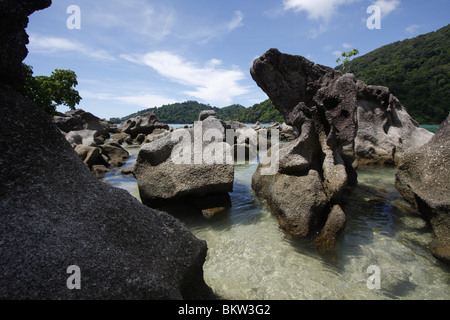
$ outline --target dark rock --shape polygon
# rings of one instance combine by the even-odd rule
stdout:
[[[434,256],[450,264],[450,168],[448,164],[450,157],[450,115],[440,127],[433,138],[427,143],[417,148],[412,148],[405,152],[400,159],[396,176],[396,186],[406,200],[413,204],[430,224],[433,230],[433,240],[431,247]]]
[[[195,299],[210,298],[212,293],[203,280],[202,266],[205,260],[207,248],[206,243],[195,238],[182,223],[166,213],[153,210],[141,204],[126,191],[111,187],[95,178],[45,112],[10,88],[18,78],[18,64],[25,55],[11,52],[23,50],[25,39],[26,16],[50,1],[1,1],[0,5],[2,18],[1,61],[2,82],[8,81],[7,85],[0,83],[0,115],[2,122],[0,129],[0,243],[0,299],[49,300],[72,299]],[[81,290],[70,290],[67,285],[70,276],[67,272],[68,267],[73,265],[80,267]],[[4,70],[12,72],[4,77]]]
[[[14,0],[2,0],[0,3],[0,83],[10,85],[16,88],[20,88],[25,80],[22,67],[22,62],[28,54],[26,46],[29,42],[25,29],[28,24],[28,16],[35,11],[47,8],[51,4],[51,0],[24,0],[20,1]]]
[[[108,160],[107,161],[108,165],[115,167],[119,167],[123,166],[126,162],[126,160],[130,157],[129,153],[118,144],[113,142],[110,142],[99,146],[99,150],[100,149],[102,154],[106,156]]]
[[[92,114],[81,109],[69,111],[62,116],[54,116],[54,121],[57,127],[62,131],[66,133],[73,131],[87,130],[96,131],[98,136],[104,136],[109,139],[110,124],[106,121],[100,119]]]

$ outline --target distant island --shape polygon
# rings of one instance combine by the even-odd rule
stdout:
[[[213,107],[209,105],[200,103],[196,101],[189,101],[165,105],[159,108],[150,108],[134,113],[122,118],[111,118],[110,121],[114,123],[119,123],[129,119],[137,115],[142,115],[151,111],[154,111],[160,121],[165,123],[176,124],[191,124],[198,120],[198,115],[201,111],[208,110],[214,110],[219,118],[225,121],[232,120],[238,121],[244,123],[254,123],[259,122],[263,123],[284,122],[283,118],[280,113],[276,109],[270,100],[266,100],[249,108],[247,108],[238,104],[231,105],[223,108]]]

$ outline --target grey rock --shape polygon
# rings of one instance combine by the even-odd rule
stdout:
[[[203,121],[209,117],[211,116],[212,117],[216,118],[216,112],[213,110],[205,110],[200,112],[198,121]]]
[[[234,168],[231,158],[231,146],[224,142],[225,136],[224,122],[210,115],[203,121],[196,122],[193,128],[187,129],[180,129],[166,133],[159,138],[142,146],[139,152],[134,173],[137,180],[141,199],[148,206],[158,208],[165,205],[185,201],[189,198],[196,197],[205,197],[212,194],[225,194],[233,190],[234,174]],[[209,141],[204,141],[202,137],[208,132],[217,134],[217,141],[214,137]],[[174,156],[181,156],[185,153],[186,157],[174,161]]]
[[[83,130],[71,131],[66,134],[65,137],[68,142],[74,147],[78,145],[90,146],[94,147],[98,145],[97,144],[96,137],[98,136],[98,132],[93,130],[85,129]]]
[[[139,115],[123,122],[119,126],[119,131],[129,134],[133,139],[137,137],[140,133],[146,135],[150,134],[156,129],[162,129],[169,130],[169,126],[166,124],[159,122],[159,121],[155,113],[153,111],[139,116]]]
[[[450,160],[450,115],[440,127],[433,138],[428,143],[416,148],[411,148],[403,154],[400,159],[396,176],[396,186],[406,200],[413,204],[430,224],[433,229],[433,241],[430,246],[435,257],[444,261],[450,264],[450,168],[448,164]]]
[[[78,131],[85,130],[96,131],[98,136],[104,136],[109,139],[110,124],[106,121],[100,119],[92,114],[81,109],[76,110],[68,111],[62,116],[54,116],[53,120],[58,128],[62,131],[66,133],[73,131]]]

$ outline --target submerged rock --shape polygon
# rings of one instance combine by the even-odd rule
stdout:
[[[427,143],[420,147],[410,149],[401,156],[396,177],[396,186],[405,199],[414,205],[422,215],[430,224],[433,230],[433,241],[431,245],[431,249],[434,256],[450,264],[450,169],[449,165],[450,157],[450,115],[440,127],[433,138]]]
[[[205,260],[207,248],[206,243],[195,238],[183,224],[168,214],[151,209],[141,204],[126,191],[111,187],[95,178],[56,126],[41,109],[13,90],[9,85],[0,83],[0,115],[2,122],[0,129],[0,244],[0,299],[48,299],[52,300],[69,299],[198,299],[211,297],[211,289],[204,283],[202,266]],[[24,33],[23,20],[35,10],[48,6],[51,1],[2,1],[0,13],[12,12],[21,19],[9,21],[5,34]],[[81,290],[69,289],[72,273],[69,266],[79,266]],[[0,37],[0,48],[10,49],[5,52],[15,51],[16,47],[26,51],[25,42],[9,42]],[[1,55],[1,66],[5,62]]]

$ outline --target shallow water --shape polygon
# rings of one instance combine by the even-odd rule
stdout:
[[[236,165],[234,190],[231,194],[232,208],[221,215],[208,220],[199,215],[172,213],[184,223],[197,238],[207,241],[208,253],[204,268],[204,280],[217,294],[226,299],[284,300],[327,299],[450,299],[450,268],[435,259],[427,247],[431,239],[430,229],[417,213],[401,197],[394,186],[395,168],[377,167],[364,168],[358,171],[358,186],[346,191],[344,210],[347,216],[346,228],[339,238],[334,252],[323,255],[318,253],[310,240],[294,239],[279,229],[277,220],[269,211],[263,200],[256,198],[251,188],[251,179],[257,164]],[[139,192],[134,178],[122,176],[119,171],[107,174],[104,179],[117,187],[125,189],[139,199]],[[381,289],[368,289],[368,278],[376,274],[367,272],[369,266],[378,266],[380,273]],[[132,156],[126,166],[133,166],[139,149],[128,149]]]

